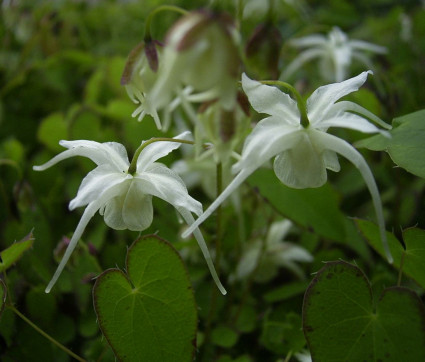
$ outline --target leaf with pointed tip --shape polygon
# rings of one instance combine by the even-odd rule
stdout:
[[[11,246],[4,250],[0,254],[0,273],[6,270],[19,260],[22,256],[24,252],[31,248],[35,239],[34,240],[33,236],[31,231],[27,236],[24,237],[21,241],[13,243]]]
[[[399,270],[403,258],[403,272],[408,276],[414,280],[425,289],[425,230],[417,228],[410,228],[403,231],[403,239],[405,246],[405,250],[393,234],[387,232],[387,236],[390,249],[394,259],[393,265]],[[371,246],[385,259],[385,255],[377,226],[368,221],[357,219],[356,223],[361,232]]]
[[[126,261],[126,274],[118,269],[108,269],[97,278],[93,291],[94,305],[100,327],[119,361],[146,361],[155,362],[192,361],[196,345],[197,315],[193,292],[187,272],[179,255],[169,243],[153,235],[136,240],[128,250]]]
[[[425,361],[425,310],[422,302],[418,296],[408,288],[400,287],[385,288],[378,301],[374,302],[371,287],[366,277],[359,268],[343,261],[327,263],[315,276],[305,294],[303,309],[303,329],[310,348],[312,359],[319,361]]]
[[[425,154],[425,110],[421,110],[416,112],[393,119],[393,128],[390,132],[392,138],[387,138],[381,135],[376,135],[372,137],[356,142],[356,147],[364,147],[376,151],[384,150],[388,152],[394,163],[411,173],[420,177],[425,178],[425,158],[419,156]]]

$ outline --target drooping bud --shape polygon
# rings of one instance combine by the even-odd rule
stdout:
[[[161,49],[159,43],[155,41],[147,41],[138,44],[129,54],[121,79],[121,85],[125,86],[127,93],[132,101],[137,104],[141,105],[132,113],[133,118],[137,116],[140,122],[146,114],[151,115],[154,119],[159,130],[161,125],[156,108],[147,100],[147,95],[151,90],[156,82],[158,77],[158,70],[160,59],[160,55]]]
[[[232,22],[225,16],[203,11],[196,11],[188,14],[179,20],[169,31],[166,37],[163,58],[159,70],[159,78],[152,91],[151,97],[159,107],[169,102],[173,94],[179,88],[188,86],[192,88],[194,92],[198,92],[197,102],[202,102],[217,99],[225,109],[230,109],[234,106],[239,65],[239,58],[237,45],[238,37]]]
[[[144,42],[139,43],[129,54],[121,79],[121,84],[127,88],[136,87],[140,92],[145,93],[150,90],[156,80],[159,61],[159,56],[157,47],[158,43],[151,41],[146,43]]]

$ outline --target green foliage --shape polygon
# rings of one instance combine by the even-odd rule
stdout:
[[[4,272],[20,259],[22,257],[23,253],[32,248],[35,239],[33,237],[32,232],[25,237],[20,241],[13,243],[11,246],[4,250],[0,254],[0,272]]]
[[[6,286],[2,280],[0,280],[0,318],[1,316],[5,306],[6,298],[7,294],[7,290]]]
[[[412,291],[403,287],[392,287],[384,290],[378,300],[374,298],[367,278],[359,268],[345,262],[330,262],[318,272],[306,292],[303,309],[304,310],[303,327],[310,349],[313,360],[338,361],[361,360],[382,361],[398,361],[402,360],[419,361],[425,359],[425,310],[420,298]]]
[[[357,145],[363,147],[376,151],[386,150],[395,164],[420,177],[425,178],[425,159],[419,155],[425,154],[425,145],[424,141],[425,135],[425,110],[421,110],[404,116],[393,119],[393,129],[390,131],[391,137],[387,138],[382,135],[378,135],[358,142]]]
[[[250,177],[249,182],[253,187],[258,187],[260,193],[284,216],[294,221],[308,230],[324,237],[334,240],[344,240],[345,234],[344,217],[339,208],[339,197],[329,184],[326,184],[320,188],[314,189],[292,189],[280,183],[277,179],[272,170],[260,170]]]
[[[425,68],[422,61],[425,50],[425,10],[419,1],[370,0],[296,1],[273,1],[274,9],[243,14],[248,1],[58,1],[5,1],[0,16],[0,217],[0,361],[69,361],[72,357],[35,330],[11,309],[13,305],[36,325],[87,361],[144,360],[247,362],[282,360],[296,362],[311,351],[314,360],[424,360],[423,305],[425,293],[425,149],[424,120]],[[76,193],[82,178],[93,169],[93,162],[79,158],[38,174],[31,169],[65,150],[57,141],[81,139],[120,142],[127,148],[130,159],[141,142],[152,137],[172,137],[193,125],[184,107],[178,107],[167,132],[158,131],[150,115],[138,123],[131,115],[137,107],[128,97],[120,79],[129,51],[143,39],[147,16],[154,8],[166,4],[179,5],[188,10],[213,7],[218,11],[225,10],[240,31],[241,68],[255,80],[275,79],[300,51],[290,46],[291,38],[326,32],[337,25],[351,37],[386,46],[388,53],[372,57],[374,74],[360,90],[346,97],[387,121],[393,119],[390,139],[380,135],[367,138],[355,131],[333,128],[329,131],[358,146],[376,179],[383,202],[388,240],[395,263],[387,264],[376,224],[352,217],[375,220],[371,199],[357,169],[340,157],[341,172],[328,172],[328,181],[322,188],[298,190],[283,186],[267,165],[253,173],[217,214],[213,215],[200,227],[217,268],[229,295],[223,297],[216,291],[195,240],[179,238],[185,227],[174,208],[154,197],[154,220],[143,235],[154,234],[171,241],[183,260],[169,244],[154,237],[140,238],[140,232],[110,229],[99,215],[94,216],[52,293],[43,293],[83,212],[82,208],[69,212],[68,204]],[[163,159],[167,166],[178,168],[175,161],[183,161],[186,168],[181,174],[191,195],[206,208],[216,196],[216,167],[213,157],[197,157],[191,146],[185,146]],[[271,226],[285,218],[293,225],[281,240],[306,250],[315,258],[310,262],[298,262],[292,258],[286,266],[267,264],[264,250]],[[310,61],[298,72],[293,84],[305,98],[324,83],[319,62]],[[162,12],[152,20],[151,35],[163,44],[168,30],[181,14]],[[235,278],[239,264],[255,248],[260,259],[251,258],[252,270],[243,278]],[[242,135],[247,136],[258,120],[265,117],[252,111]],[[344,263],[329,263],[316,274],[330,260],[352,260],[369,276],[370,283],[358,268]],[[261,267],[278,272],[270,280],[260,280]],[[223,168],[225,185],[232,180],[231,160]],[[367,69],[358,62],[350,70],[351,76]],[[294,249],[288,248],[275,254],[296,257]],[[243,138],[235,142],[235,153],[242,153]],[[193,112],[202,112],[211,105],[198,103]],[[38,241],[29,236],[12,244],[33,229]],[[269,0],[257,1],[259,7],[268,5]],[[92,289],[96,279],[94,311]],[[307,288],[304,311],[300,308]],[[377,354],[368,358],[373,346]]]
[[[425,231],[417,228],[410,228],[403,231],[402,235],[403,243],[399,242],[395,236],[389,233],[388,234],[388,238],[391,251],[394,258],[394,265],[397,269],[401,269],[405,274],[414,280],[423,288],[425,288]],[[370,245],[380,254],[385,258],[385,255],[379,237],[379,232],[374,224],[361,220],[357,220],[356,223]]]
[[[97,278],[93,291],[94,304],[98,321],[104,335],[110,344],[116,355],[121,361],[192,361],[195,346],[197,317],[195,304],[190,282],[182,261],[170,244],[154,236],[148,236],[135,241],[128,251],[126,261],[126,274],[118,269],[108,269]]]

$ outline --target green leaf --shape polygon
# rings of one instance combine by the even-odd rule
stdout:
[[[259,191],[278,212],[300,225],[321,236],[337,241],[341,241],[345,240],[345,223],[344,216],[339,209],[339,197],[328,183],[319,188],[303,189],[296,189],[290,188],[282,184],[277,178],[272,170],[262,169],[255,172],[248,180],[250,185],[259,189]]]
[[[405,169],[411,173],[420,177],[425,178],[425,158],[420,156],[425,154],[425,109],[400,117],[393,119],[393,128],[390,132],[392,137],[389,138],[379,135],[357,142],[356,146],[361,147],[365,147],[369,149],[377,151],[382,150],[386,150],[395,164]]]
[[[6,270],[10,267],[20,259],[24,252],[31,248],[35,239],[34,239],[31,231],[27,236],[22,239],[21,241],[13,243],[11,246],[4,250],[0,254],[0,274]]]
[[[405,246],[405,250],[393,234],[387,232],[387,236],[391,252],[394,259],[393,266],[399,269],[403,258],[403,272],[408,276],[414,280],[425,289],[425,231],[417,228],[411,228],[403,231],[403,239]],[[385,259],[385,255],[377,226],[370,222],[363,220],[356,220],[358,227],[370,245]]]
[[[366,277],[360,269],[348,263],[340,261],[327,263],[317,274],[306,291],[303,308],[303,329],[309,345],[312,359],[319,361],[425,361],[425,311],[422,302],[414,292],[404,287],[393,287],[385,289],[376,303],[374,303],[370,285]]]
[[[93,291],[94,304],[100,327],[119,360],[124,361],[149,361],[153,362],[192,361],[196,343],[197,315],[193,293],[187,272],[179,255],[168,242],[153,235],[136,240],[128,250],[126,261],[126,268],[127,274],[118,269],[109,269],[102,273],[96,281]]]
[[[283,307],[281,309],[267,314],[267,315],[264,321],[260,339],[260,343],[267,349],[280,355],[288,354],[290,351],[297,352],[304,348],[306,342],[301,329],[302,321],[300,315],[294,312],[288,312],[288,310],[283,311]]]
[[[280,287],[274,289],[264,295],[264,299],[268,302],[274,302],[286,300],[305,292],[308,285],[308,283],[304,281],[298,281],[296,282],[288,283]]]
[[[67,138],[67,126],[66,122],[62,113],[54,113],[43,119],[39,127],[37,135],[39,141],[43,143],[46,147],[55,152],[63,151],[63,147],[59,145],[59,141]]]
[[[227,327],[223,326],[219,326],[212,331],[211,339],[214,344],[222,347],[229,348],[235,345],[238,339],[238,334],[233,330]]]
[[[7,290],[6,286],[3,281],[3,280],[0,279],[0,318],[1,316],[5,306],[6,300]]]

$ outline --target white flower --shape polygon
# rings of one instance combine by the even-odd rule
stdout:
[[[382,239],[389,261],[392,261],[387,243],[381,201],[374,178],[365,160],[355,148],[345,141],[333,135],[327,133],[328,128],[333,127],[347,128],[367,133],[381,132],[387,134],[369,122],[366,117],[387,129],[391,127],[370,112],[355,103],[347,101],[337,101],[344,96],[357,90],[366,81],[369,71],[345,81],[320,87],[308,98],[306,105],[299,104],[289,96],[278,89],[250,79],[243,73],[242,86],[252,106],[258,112],[270,115],[258,123],[245,141],[240,161],[234,165],[234,171],[240,172],[223,192],[187,231],[186,234],[199,225],[250,175],[264,163],[275,156],[274,169],[276,175],[284,185],[296,188],[320,187],[327,181],[327,169],[337,172],[340,170],[337,154],[344,156],[358,168],[364,179],[371,194],[376,212]],[[302,125],[303,113],[308,119],[308,125]]]
[[[167,130],[170,122],[171,114],[181,103],[178,97],[160,107],[148,96],[157,80],[158,76],[158,68],[162,58],[162,48],[154,41],[139,43],[129,54],[123,74],[121,79],[121,83],[125,88],[128,95],[133,102],[138,105],[134,112],[132,113],[132,117],[137,117],[139,122],[148,114],[153,118],[158,129],[162,129]],[[190,93],[191,89],[185,89],[180,92],[184,95]],[[161,124],[159,112],[162,112],[162,117],[165,124]]]
[[[235,100],[236,90],[236,81],[239,65],[236,34],[233,24],[223,17],[204,11],[195,11],[189,13],[180,19],[170,30],[167,35],[160,65],[158,71],[158,78],[147,99],[158,108],[163,107],[171,101],[173,94],[177,94],[186,112],[191,118],[195,118],[189,104],[191,102],[203,102],[218,99],[224,108],[232,109]]]
[[[69,204],[70,211],[78,207],[87,206],[74,233],[67,249],[52,279],[45,290],[49,292],[57,280],[71,255],[87,224],[97,211],[104,216],[105,223],[112,228],[118,230],[129,229],[135,231],[142,231],[151,225],[153,218],[152,196],[156,196],[173,205],[189,225],[194,222],[192,212],[198,215],[202,214],[202,205],[190,196],[181,178],[174,172],[161,163],[155,162],[179,147],[180,143],[168,141],[156,142],[147,145],[140,153],[137,159],[137,167],[133,174],[128,173],[130,165],[126,150],[123,145],[113,142],[101,143],[85,140],[60,141],[61,145],[68,149],[41,166],[34,166],[34,170],[42,171],[65,159],[75,156],[84,156],[96,163],[97,167],[84,178],[79,188],[77,195]],[[203,237],[197,228],[194,234],[204,255],[213,278],[224,295],[226,290],[220,284]],[[184,132],[175,138],[185,139],[190,136],[190,132]]]
[[[298,55],[285,69],[281,74],[280,79],[286,80],[306,62],[314,58],[320,58],[320,67],[322,75],[327,81],[333,81],[340,82],[346,79],[348,75],[348,70],[354,58],[365,65],[370,69],[374,69],[369,59],[363,51],[381,54],[385,54],[388,50],[384,47],[360,40],[349,39],[345,33],[338,27],[334,27],[327,36],[320,34],[314,34],[304,37],[292,40],[290,44],[295,47],[303,49],[307,48]]]
[[[301,247],[289,242],[282,241],[289,231],[293,224],[288,220],[283,220],[272,224],[268,232],[264,245],[261,240],[257,240],[249,245],[243,254],[238,264],[235,272],[234,279],[241,280],[246,278],[255,270],[254,280],[261,282],[266,282],[273,278],[277,273],[279,267],[285,267],[290,270],[300,278],[305,278],[302,269],[295,263],[300,262],[309,262],[313,261],[313,257],[308,251]]]

